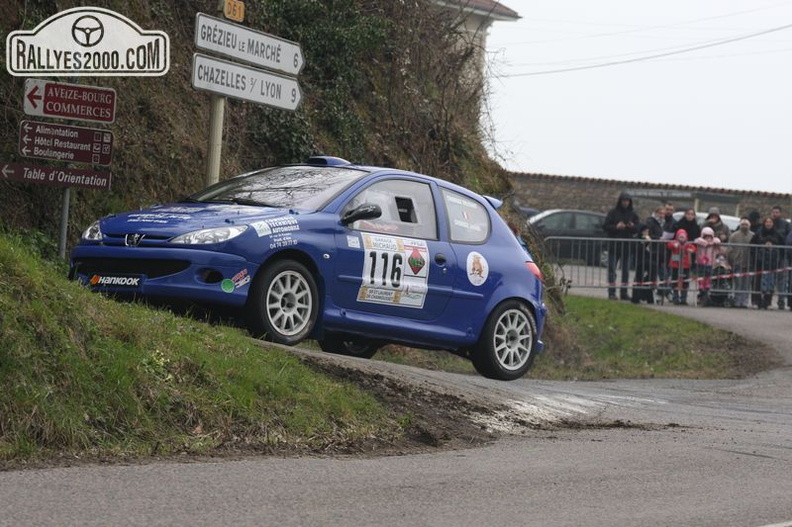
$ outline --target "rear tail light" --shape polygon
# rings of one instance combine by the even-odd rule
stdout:
[[[526,261],[526,266],[531,273],[535,276],[541,281],[543,281],[543,276],[541,271],[539,267],[532,261]]]

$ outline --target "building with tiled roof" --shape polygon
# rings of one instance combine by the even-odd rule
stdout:
[[[478,52],[475,65],[480,75],[484,71],[486,42],[488,31],[492,24],[497,21],[515,21],[521,18],[515,11],[494,0],[431,0],[434,4],[453,13],[462,19],[462,26],[468,38],[468,44],[472,44]]]
[[[504,21],[514,21],[521,18],[516,12],[498,2],[491,0],[435,0],[436,4],[447,8],[458,9],[469,16],[482,18],[490,21],[490,23],[497,20]]]

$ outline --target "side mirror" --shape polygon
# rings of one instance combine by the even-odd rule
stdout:
[[[352,223],[359,220],[379,218],[383,214],[380,205],[365,203],[345,213],[341,220],[342,225],[347,226]]]

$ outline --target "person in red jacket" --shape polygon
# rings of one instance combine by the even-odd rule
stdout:
[[[683,228],[676,231],[675,239],[667,244],[669,255],[669,265],[671,269],[671,282],[673,289],[672,303],[676,305],[686,305],[689,285],[690,271],[693,254],[696,252],[696,245],[688,242],[688,237],[687,233]]]

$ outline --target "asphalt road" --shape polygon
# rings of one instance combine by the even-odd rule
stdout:
[[[665,307],[659,308],[682,313],[774,345],[785,356],[786,366],[750,379],[733,381],[633,380],[606,382],[554,382],[525,379],[507,383],[368,362],[370,367],[396,371],[423,386],[452,387],[473,397],[490,398],[507,403],[513,413],[532,423],[545,423],[544,429],[517,429],[517,433],[486,447],[432,454],[367,459],[355,458],[252,459],[233,461],[63,468],[0,473],[0,526],[37,525],[398,525],[685,526],[792,526],[792,354],[789,343],[792,312]],[[480,416],[491,427],[509,427],[510,419]],[[573,427],[557,426],[562,420],[578,424]]]

